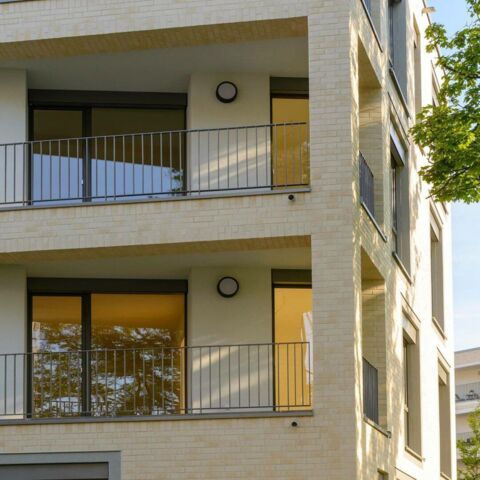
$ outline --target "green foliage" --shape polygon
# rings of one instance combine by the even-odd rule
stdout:
[[[444,27],[438,24],[433,24],[425,31],[428,42],[427,50],[431,52],[438,48],[442,52],[437,62],[444,72],[444,78],[438,94],[438,105],[427,105],[417,116],[417,123],[411,130],[414,140],[427,154],[429,162],[421,171],[421,175],[431,186],[431,196],[438,201],[463,201],[468,203],[480,201],[480,0],[466,0],[470,18],[469,24],[449,38]]]
[[[472,432],[471,438],[466,441],[460,439],[457,443],[457,447],[459,451],[461,460],[462,467],[459,468],[458,477],[459,480],[480,480],[480,406],[475,411],[470,414],[468,418],[468,422]]]

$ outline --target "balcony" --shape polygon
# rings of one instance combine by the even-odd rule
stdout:
[[[150,417],[231,413],[304,411],[311,409],[312,379],[312,362],[310,344],[306,342],[272,343],[204,346],[173,348],[169,347],[114,349],[63,352],[55,351],[0,355],[0,420],[94,417]]]
[[[0,208],[90,204],[95,203],[166,199],[193,198],[215,195],[229,195],[278,191],[307,188],[309,184],[309,129],[306,122],[269,124],[213,129],[181,130],[34,141],[0,145]]]
[[[457,403],[459,402],[480,401],[480,382],[475,382],[473,383],[469,383],[461,385],[457,385],[455,390],[456,392],[455,398]]]

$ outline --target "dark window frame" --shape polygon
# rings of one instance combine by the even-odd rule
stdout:
[[[57,90],[51,90],[29,89],[28,94],[28,141],[33,141],[35,125],[34,120],[34,110],[82,111],[82,138],[88,138],[92,136],[92,112],[94,108],[150,109],[183,110],[183,131],[187,125],[187,117],[188,95],[183,93],[141,92],[99,91]],[[86,151],[83,160],[83,178],[88,180],[82,182],[82,203],[91,202],[91,187],[92,179],[91,170],[92,164],[90,151]],[[29,203],[33,204],[33,183],[32,179],[33,169],[32,154],[30,154],[28,164],[28,197]],[[184,185],[189,184],[186,176],[187,168],[183,177]],[[187,151],[187,138],[185,138],[185,151]]]
[[[27,365],[27,416],[31,417],[33,413],[33,361],[32,352],[33,296],[52,296],[81,297],[82,352],[86,352],[91,349],[91,295],[107,293],[126,295],[131,294],[184,294],[184,316],[185,362],[187,366],[188,344],[188,280],[140,279],[88,279],[66,278],[27,278],[27,351],[30,356]],[[89,413],[91,403],[89,370],[86,356],[83,354],[83,368],[81,393],[82,405],[86,406],[85,411]],[[184,372],[185,387],[184,392],[184,399],[187,411],[188,389],[188,371],[187,367]]]

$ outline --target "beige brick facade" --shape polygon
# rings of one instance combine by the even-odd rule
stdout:
[[[105,268],[99,276],[114,277],[133,263],[170,261],[184,257],[232,267],[244,253],[267,258],[272,269],[291,261],[291,266],[312,268],[314,384],[312,413],[223,416],[226,418],[134,419],[130,421],[0,422],[0,455],[16,453],[121,451],[122,480],[264,478],[280,479],[377,480],[380,470],[390,478],[440,479],[438,403],[438,357],[452,367],[450,207],[431,203],[427,187],[416,174],[425,159],[407,136],[414,115],[412,59],[414,19],[422,33],[429,22],[420,0],[402,0],[407,3],[408,100],[405,106],[388,71],[387,0],[371,0],[377,32],[373,30],[361,0],[175,0],[39,0],[0,4],[0,83],[2,70],[19,69],[34,74],[40,62],[86,56],[158,49],[181,48],[307,37],[310,114],[310,188],[297,190],[293,201],[281,190],[259,194],[214,195],[210,198],[176,199],[58,207],[0,209],[0,288],[6,289],[10,277],[20,298],[7,310],[0,304],[0,336],[10,335],[2,324],[25,323],[26,277],[69,270],[93,277],[95,269]],[[411,271],[409,275],[393,256],[391,198],[390,129],[393,124],[405,143],[409,161],[410,249]],[[405,449],[403,418],[403,311],[419,321],[422,451],[413,454]],[[445,327],[443,332],[432,322],[430,295],[430,221],[434,215],[443,231]],[[380,367],[381,411],[380,427],[364,419],[362,404],[362,358],[371,355]],[[360,149],[370,161],[375,175],[377,226],[360,203],[358,157]],[[431,97],[432,57],[422,50],[422,96],[426,105]],[[299,249],[308,257],[302,266],[295,256]],[[0,301],[8,303],[10,294],[0,294]],[[17,346],[23,337],[14,335]],[[136,269],[130,276],[143,276]],[[452,458],[455,451],[452,431]]]

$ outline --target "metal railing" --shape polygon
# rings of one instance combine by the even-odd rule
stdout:
[[[480,382],[474,382],[470,383],[461,385],[456,385],[455,390],[455,394],[456,402],[475,401],[480,401]]]
[[[306,342],[273,343],[187,347],[170,347],[7,354],[0,355],[0,418],[42,418],[88,416],[103,417],[146,415],[150,416],[252,411],[277,411],[306,410],[311,407],[312,383],[312,362],[310,345]]]
[[[363,411],[365,416],[377,424],[379,423],[379,400],[378,377],[378,370],[363,357]]]
[[[283,123],[227,128],[155,132],[95,137],[35,141],[0,145],[0,206],[21,206],[144,199],[226,192],[304,187],[309,185],[309,129],[307,123]]]
[[[471,432],[461,432],[460,434],[458,431],[456,435],[457,441],[464,441],[468,443],[472,440],[470,439],[475,435]]]
[[[360,174],[360,197],[362,202],[373,216],[375,216],[375,202],[374,179],[374,175],[363,155],[360,152],[359,156]]]

